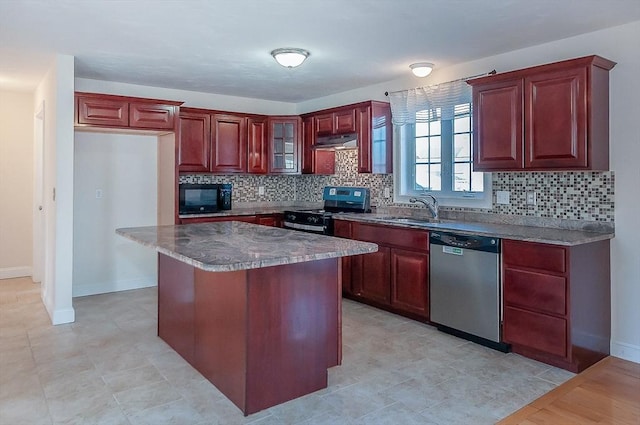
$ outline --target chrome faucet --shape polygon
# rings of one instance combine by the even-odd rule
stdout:
[[[409,203],[414,203],[418,202],[423,204],[427,208],[428,208],[434,219],[438,219],[438,207],[439,205],[437,199],[433,195],[429,194],[425,194],[424,197],[413,197],[409,199]],[[424,198],[431,198],[429,200]]]

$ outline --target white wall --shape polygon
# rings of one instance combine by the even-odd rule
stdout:
[[[36,90],[33,104],[38,108],[45,103],[44,156],[44,189],[45,239],[45,266],[42,287],[43,301],[54,325],[73,322],[75,318],[72,302],[72,262],[73,240],[73,153],[74,73],[74,57],[65,55],[56,55],[53,63]]]
[[[181,90],[136,85],[123,83],[77,78],[76,83],[76,91],[85,92],[100,93],[178,101],[184,101],[183,107],[193,107],[260,114],[281,115],[297,115],[295,104],[289,103],[222,95]]]
[[[299,104],[297,111],[301,113],[367,99],[379,99],[384,92],[404,89],[433,84],[495,70],[501,72],[593,54],[597,54],[618,63],[610,73],[610,167],[615,173],[615,217],[616,237],[611,241],[612,295],[612,329],[611,354],[640,363],[640,243],[640,227],[637,222],[640,211],[640,192],[637,186],[640,179],[640,134],[637,123],[640,112],[640,53],[637,46],[640,39],[640,21],[629,24],[482,59],[442,69],[436,68],[431,76],[421,81],[409,76],[407,78],[367,87]]]
[[[156,136],[81,132],[77,131],[75,135],[74,179],[74,240],[73,263],[73,296],[80,296],[153,286],[157,283],[157,256],[155,251],[117,235],[114,229],[123,227],[152,226],[157,224],[157,160],[158,142]],[[95,193],[101,190],[101,199]]]
[[[33,191],[33,122],[34,116],[33,93],[0,91],[0,279],[32,275],[32,227]]]

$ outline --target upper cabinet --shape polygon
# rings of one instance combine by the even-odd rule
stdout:
[[[356,132],[356,109],[352,107],[344,107],[332,112],[321,113],[315,115],[316,136],[322,136],[353,133]]]
[[[196,172],[225,174],[238,173],[255,173],[262,174],[267,172],[267,162],[266,141],[267,129],[266,125],[267,117],[261,116],[245,115],[216,111],[192,108],[180,108],[177,144],[177,163],[179,172]]]
[[[248,143],[247,134],[247,116],[227,114],[219,114],[217,113],[212,115],[211,122],[211,171],[214,173],[238,173],[247,172],[247,147]]]
[[[179,107],[183,102],[177,102],[161,100],[136,98],[121,96],[75,92],[75,126],[79,128],[97,128],[133,130],[174,131]]]
[[[473,150],[475,171],[546,170],[609,170],[609,164],[609,71],[616,63],[597,56],[584,57],[471,80],[469,82],[473,87]]]
[[[286,116],[284,117],[268,117],[268,123],[269,127],[268,134],[268,157],[269,161],[268,168],[269,173],[276,174],[300,174],[300,147],[302,139],[302,122],[299,116]]]
[[[210,164],[211,162],[210,154],[211,146],[210,140],[211,130],[211,117],[209,113],[190,110],[182,109],[179,115],[177,157],[176,157],[179,170],[183,172],[211,172]]]
[[[329,150],[317,150],[313,148],[316,140],[316,117],[312,116],[307,116],[302,120],[303,132],[302,157],[301,174],[311,174],[330,175],[335,173],[335,151]]]
[[[303,172],[322,174],[320,170],[327,169],[327,167],[319,167],[318,164],[334,164],[325,156],[323,161],[319,162],[319,155],[307,151],[312,148],[317,137],[354,133],[357,133],[358,153],[358,173],[392,173],[392,131],[390,107],[388,103],[375,101],[369,101],[360,103],[344,106],[303,115],[303,120],[305,124],[304,139]],[[310,131],[311,127],[316,131]]]

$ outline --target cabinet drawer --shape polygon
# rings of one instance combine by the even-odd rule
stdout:
[[[518,306],[555,314],[562,315],[566,315],[566,281],[565,277],[508,268],[505,268],[504,281],[504,297],[505,303],[509,305]]]
[[[566,251],[564,247],[534,243],[508,240],[503,240],[503,261],[506,266],[518,266],[543,270],[560,273],[566,273]]]
[[[129,112],[130,116],[129,120],[131,128],[156,129],[162,129],[171,130],[174,128],[175,116],[175,107],[170,105],[135,103],[131,103],[129,106]]]
[[[428,252],[428,233],[427,231],[398,228],[387,226],[380,226],[356,223],[352,224],[352,239],[363,241],[371,242],[383,245],[407,248],[424,252]]]
[[[78,124],[86,124],[121,127],[128,127],[129,123],[129,106],[128,102],[121,100],[117,100],[87,97],[82,96],[77,98],[78,106]]]
[[[567,331],[566,320],[550,316],[509,307],[505,307],[504,311],[503,334],[504,342],[517,344],[535,349],[539,351],[563,357],[567,356]]]

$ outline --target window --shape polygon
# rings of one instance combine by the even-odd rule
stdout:
[[[414,107],[415,112],[409,108],[401,111],[404,115],[404,122],[398,125],[394,115],[394,146],[396,163],[394,169],[395,202],[408,202],[409,197],[430,194],[436,197],[441,205],[486,208],[491,208],[491,173],[473,172],[472,131],[472,107],[469,94],[451,96],[451,90],[446,86],[443,100],[434,95],[422,104],[414,97],[407,103]],[[442,92],[443,88],[437,86],[434,90]],[[408,117],[407,110],[413,115]]]

